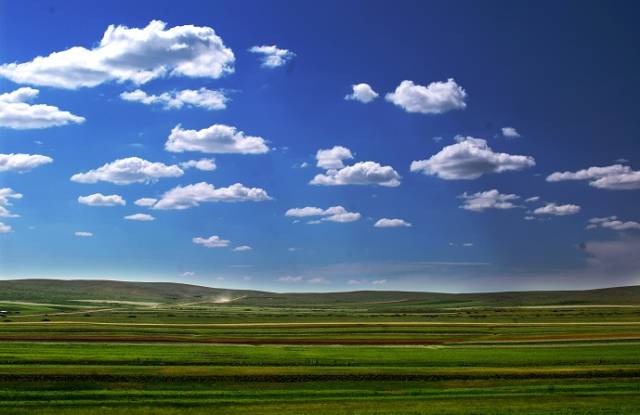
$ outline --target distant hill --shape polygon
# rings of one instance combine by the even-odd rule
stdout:
[[[640,286],[621,287],[578,291],[542,291],[458,294],[419,292],[385,291],[363,291],[328,293],[272,293],[259,291],[222,289],[178,283],[154,282],[137,282],[98,280],[71,280],[27,279],[0,281],[0,301],[59,302],[72,302],[80,300],[101,300],[170,303],[201,302],[217,302],[223,299],[237,299],[233,304],[264,306],[314,306],[335,307],[359,305],[378,308],[409,309],[416,307],[515,306],[558,305],[640,305]]]

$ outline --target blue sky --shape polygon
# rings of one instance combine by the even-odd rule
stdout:
[[[98,278],[187,282],[212,286],[289,291],[329,291],[367,289],[450,291],[586,288],[640,283],[640,158],[638,105],[640,57],[634,5],[593,2],[331,2],[179,2],[108,2],[101,6],[84,2],[1,2],[0,12],[0,278]]]

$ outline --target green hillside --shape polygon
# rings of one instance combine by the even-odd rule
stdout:
[[[457,294],[420,292],[382,291],[362,291],[331,293],[272,293],[257,291],[221,289],[187,284],[159,282],[138,282],[95,280],[66,280],[29,279],[0,281],[0,301],[49,302],[59,303],[87,300],[131,301],[164,303],[217,302],[234,299],[234,304],[257,306],[314,306],[335,307],[364,305],[379,308],[409,309],[426,306],[441,307],[476,307],[558,305],[640,305],[640,286],[621,287],[579,291],[541,291]]]

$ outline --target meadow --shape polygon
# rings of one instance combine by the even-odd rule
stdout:
[[[121,283],[47,283],[47,291],[37,282],[0,283],[0,290],[0,402],[0,414],[344,414],[636,414],[640,405],[640,292],[636,287],[593,292],[572,292],[552,294],[524,293],[455,296],[446,294],[374,292],[300,295],[226,291],[187,286],[183,288]]]

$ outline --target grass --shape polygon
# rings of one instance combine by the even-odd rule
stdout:
[[[62,283],[29,281],[3,287],[0,309],[10,312],[0,318],[0,414],[241,414],[262,415],[317,414],[383,414],[388,415],[441,414],[635,414],[640,406],[640,292],[635,288],[559,294],[519,293],[460,295],[397,292],[299,295],[244,292],[244,299],[225,304],[212,303],[209,299],[227,292],[190,286],[102,282]],[[554,300],[559,305],[540,308],[528,306]]]

